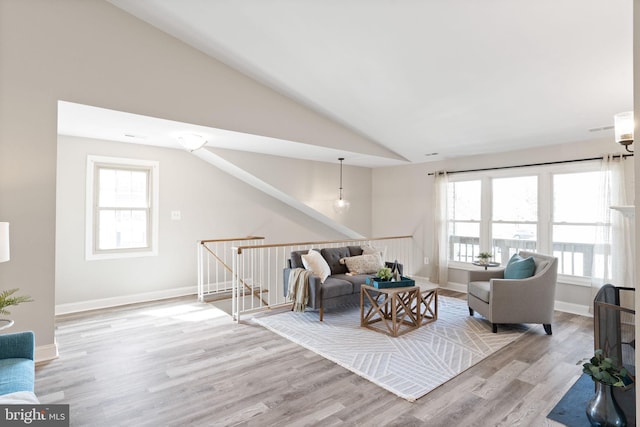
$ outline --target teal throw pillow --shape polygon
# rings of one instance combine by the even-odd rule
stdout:
[[[518,255],[519,254],[514,254],[509,261],[505,269],[504,274],[504,279],[524,279],[533,276],[535,269],[535,262],[533,257],[524,258]]]

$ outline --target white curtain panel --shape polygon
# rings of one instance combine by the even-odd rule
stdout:
[[[434,193],[434,239],[433,243],[434,253],[434,271],[432,272],[434,276],[432,281],[441,285],[446,285],[448,282],[448,244],[449,239],[448,234],[448,177],[446,172],[435,172]]]
[[[607,155],[602,159],[600,183],[597,190],[600,203],[598,210],[598,222],[601,226],[596,227],[595,243],[593,256],[592,287],[593,298],[602,285],[610,283],[615,286],[634,287],[635,265],[633,261],[633,238],[630,220],[617,211],[611,210],[611,206],[628,205],[625,188],[625,159],[619,156]],[[611,223],[611,228],[605,225]]]

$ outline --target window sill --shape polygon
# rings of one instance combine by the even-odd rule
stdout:
[[[557,283],[583,287],[590,287],[592,286],[590,278],[573,276],[558,274]],[[470,263],[456,262],[450,262],[448,266],[449,269],[452,269],[464,271],[475,271],[484,267],[476,266]],[[505,267],[503,266],[498,266],[496,267],[489,267],[488,270],[495,269],[500,269]]]
[[[473,271],[485,268],[482,266],[477,266],[471,263],[457,262],[451,262],[448,264],[448,268],[466,271]],[[504,268],[504,267],[500,265],[498,266],[490,266],[487,268],[492,269],[499,269]]]
[[[86,261],[90,261],[112,259],[123,259],[145,257],[158,256],[158,250],[146,250],[145,251],[127,252],[122,252],[100,253],[96,254],[92,253],[90,254],[86,254]]]
[[[577,286],[586,287],[590,287],[592,286],[590,278],[573,276],[558,274],[557,283],[559,283]]]

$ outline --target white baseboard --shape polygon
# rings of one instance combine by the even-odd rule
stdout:
[[[458,292],[467,293],[467,284],[458,283],[452,282],[448,282],[447,285],[440,285],[436,283],[430,281],[430,277],[415,276],[411,276],[416,282],[421,283],[431,283],[436,285],[440,288],[454,291]]]
[[[431,283],[429,277],[425,277],[421,276],[411,275],[410,278],[411,278],[416,281],[416,282],[425,284],[427,283]]]
[[[35,349],[34,360],[35,358],[35,363],[43,362],[55,359],[59,357],[57,343],[41,346],[37,346]]]
[[[560,311],[589,317],[593,317],[592,313],[589,312],[589,306],[565,302],[556,300],[554,310]]]
[[[131,304],[177,297],[191,295],[197,295],[197,286],[184,287],[137,294],[84,301],[56,305],[55,310],[56,315],[68,314],[92,310]]]
[[[444,289],[446,289],[454,291],[463,293],[467,294],[467,284],[458,283],[454,282],[448,282],[446,286],[440,286]]]

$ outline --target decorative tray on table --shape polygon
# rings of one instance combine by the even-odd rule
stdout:
[[[379,289],[390,288],[410,287],[415,286],[415,280],[405,277],[401,277],[401,280],[397,281],[385,280],[373,277],[374,278],[366,278],[366,285],[372,286]]]

